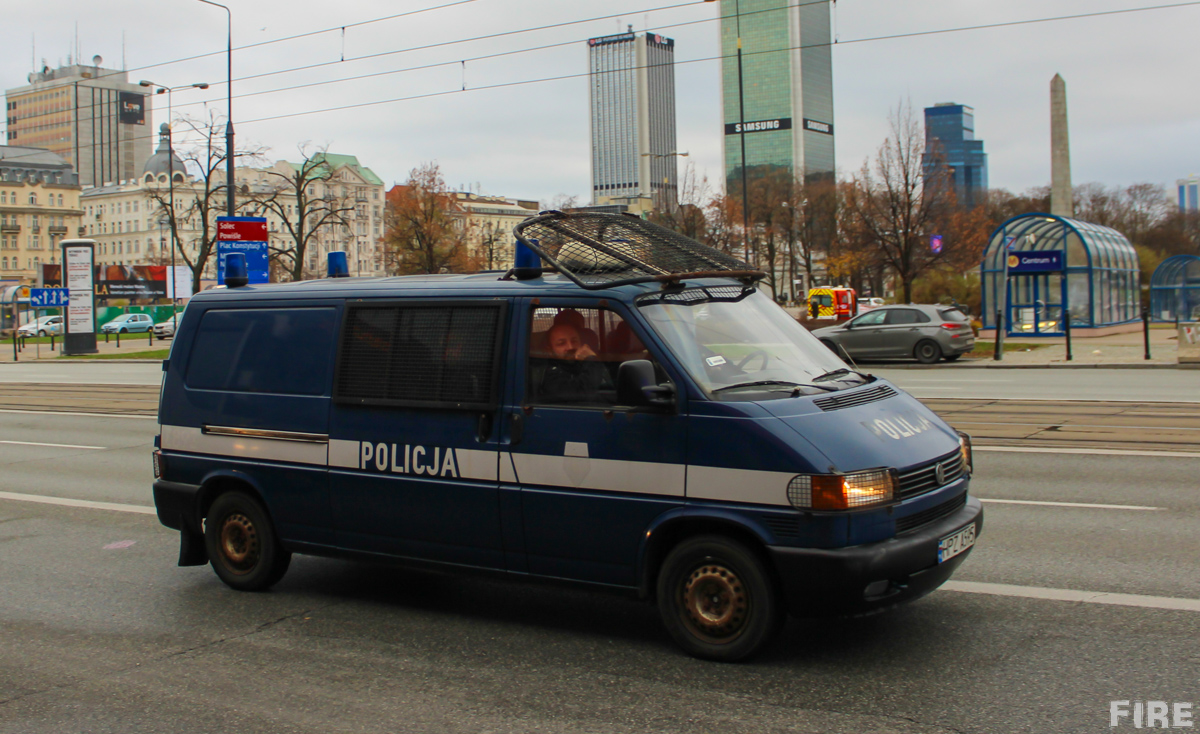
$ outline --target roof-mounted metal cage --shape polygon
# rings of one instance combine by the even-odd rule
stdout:
[[[754,269],[740,260],[668,229],[628,215],[585,212],[567,212],[551,211],[526,220],[513,229],[517,239],[534,251],[553,268],[583,288],[598,289],[643,282],[677,282],[685,278],[720,277],[740,279],[748,283],[765,277],[765,273]]]

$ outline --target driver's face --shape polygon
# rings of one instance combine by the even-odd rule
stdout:
[[[549,345],[556,358],[565,360],[574,359],[583,342],[578,332],[575,328],[568,325],[559,325],[549,331]]]

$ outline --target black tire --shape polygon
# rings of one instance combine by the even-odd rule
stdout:
[[[39,330],[37,335],[40,337],[44,337],[47,336],[47,332],[43,330]]]
[[[256,499],[240,491],[231,491],[221,495],[213,502],[205,522],[205,544],[213,570],[224,583],[237,590],[246,591],[265,590],[279,581],[287,571],[292,555],[281,546],[266,511]]]
[[[927,364],[933,364],[939,362],[942,358],[942,351],[940,346],[936,342],[926,339],[917,343],[914,349],[913,355],[920,363]]]
[[[119,329],[119,333],[125,334],[123,333],[128,333],[128,330],[125,328],[121,328]]]
[[[834,342],[830,340],[826,339],[820,339],[821,343],[825,346],[831,351],[840,357],[841,355],[840,345],[838,345]]]
[[[944,357],[945,361],[949,362],[953,362],[959,359],[963,355],[959,354],[949,355]]]
[[[657,604],[664,625],[674,640],[689,654],[699,658],[723,662],[735,662],[755,654],[777,634],[785,618],[775,585],[762,561],[750,549],[738,542],[721,536],[698,536],[684,541],[671,550],[663,563],[657,582]]]

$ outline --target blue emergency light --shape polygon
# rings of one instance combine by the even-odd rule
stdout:
[[[332,278],[340,278],[349,277],[347,254],[345,251],[332,251],[327,254],[327,277]]]
[[[234,288],[246,286],[249,282],[249,278],[246,257],[244,253],[230,253],[225,256],[225,285],[229,288]]]

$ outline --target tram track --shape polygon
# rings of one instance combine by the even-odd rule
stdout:
[[[977,445],[1003,447],[1087,448],[1200,453],[1200,406],[1194,403],[958,398],[927,398],[922,401],[951,425],[970,434]],[[0,385],[0,410],[154,416],[157,411],[159,388],[153,385],[31,383],[4,383]]]

